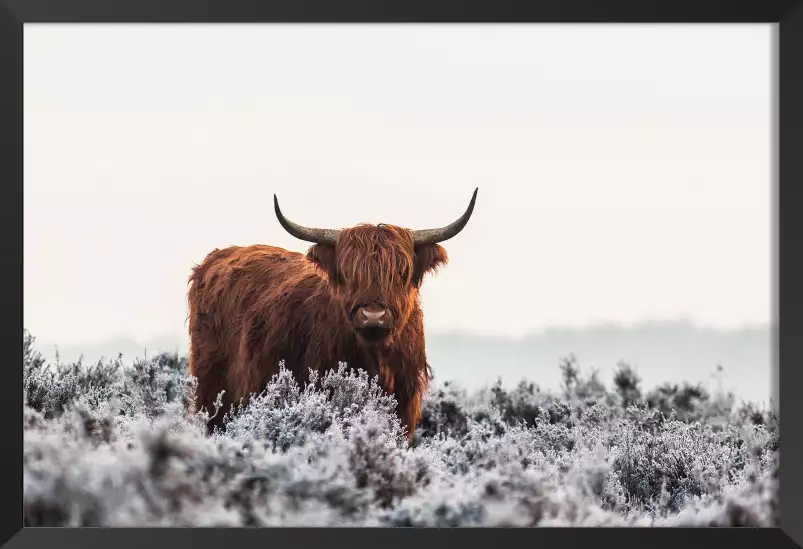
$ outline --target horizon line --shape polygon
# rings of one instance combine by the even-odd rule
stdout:
[[[631,331],[651,327],[683,326],[699,332],[712,332],[721,334],[763,330],[778,330],[778,322],[747,322],[733,326],[723,327],[686,318],[666,318],[624,322],[620,321],[599,321],[575,324],[563,323],[552,324],[520,334],[509,334],[461,328],[453,328],[428,330],[428,337],[448,337],[469,336],[487,339],[514,341],[521,341],[529,338],[547,335],[551,332],[584,332],[608,329],[617,329],[623,331]],[[123,342],[137,343],[144,342],[161,342],[165,340],[175,340],[177,343],[189,337],[188,333],[163,332],[140,337],[125,333],[88,340],[78,340],[74,342],[58,343],[47,338],[41,338],[34,332],[25,328],[33,337],[37,346],[44,343],[48,346],[63,347],[75,347],[83,345],[99,345]]]

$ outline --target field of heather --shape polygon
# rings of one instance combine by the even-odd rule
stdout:
[[[688,384],[643,388],[631,367],[621,363],[613,380],[601,380],[584,372],[571,356],[560,365],[565,386],[558,392],[543,391],[528,380],[509,390],[499,384],[470,394],[446,382],[432,387],[425,401],[423,419],[409,447],[393,413],[395,404],[363,373],[340,368],[300,388],[284,370],[249,405],[231,415],[225,432],[206,436],[202,417],[186,415],[194,387],[184,357],[165,353],[127,366],[119,359],[90,364],[50,364],[33,348],[33,337],[26,333],[24,343],[24,514],[26,526],[777,526],[778,417],[769,410]]]

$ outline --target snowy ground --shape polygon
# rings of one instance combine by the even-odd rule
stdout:
[[[570,359],[562,365],[565,387],[561,394],[548,394],[525,382],[513,391],[497,386],[469,395],[447,384],[432,389],[425,400],[424,417],[412,446],[408,447],[393,413],[394,404],[363,374],[343,370],[325,375],[315,387],[298,387],[285,371],[250,405],[231,418],[226,432],[204,437],[203,418],[186,416],[194,381],[186,375],[186,358],[164,354],[126,368],[110,360],[93,366],[46,364],[26,333],[24,368],[24,513],[26,526],[267,526],[777,526],[778,418],[774,414],[721,395],[712,397],[698,387],[665,385],[644,393],[631,369],[623,366],[608,388],[593,376],[584,376]]]

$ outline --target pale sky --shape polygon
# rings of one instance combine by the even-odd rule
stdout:
[[[474,187],[480,187],[473,217],[462,233],[445,244],[451,263],[423,285],[422,298],[427,330],[519,335],[551,326],[687,318],[702,325],[727,328],[771,322],[772,25],[24,25],[24,69],[24,325],[40,339],[64,344],[118,337],[186,336],[186,286],[191,267],[215,247],[264,243],[304,252],[308,245],[285,234],[274,217],[271,196],[276,193],[287,217],[306,225],[341,227],[363,222],[387,222],[417,229],[445,225],[463,213]]]

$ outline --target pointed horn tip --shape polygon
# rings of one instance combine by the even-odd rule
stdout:
[[[466,213],[471,212],[473,212],[477,196],[478,190],[478,186],[474,191],[473,193],[467,209]]]

